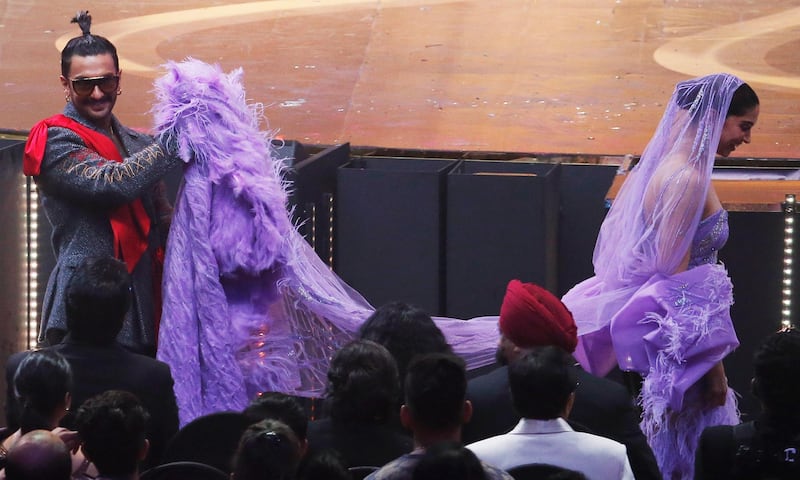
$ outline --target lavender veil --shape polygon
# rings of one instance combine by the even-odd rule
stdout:
[[[622,370],[636,371],[644,377],[640,401],[643,409],[642,427],[658,460],[665,478],[692,478],[694,450],[700,433],[708,425],[738,423],[738,414],[734,393],[730,389],[725,407],[708,409],[702,404],[701,389],[697,383],[710,368],[739,345],[728,310],[733,301],[731,283],[723,266],[715,263],[686,268],[686,259],[692,251],[710,183],[718,143],[734,91],[743,83],[740,79],[724,73],[679,82],[654,135],[637,164],[628,175],[600,230],[593,257],[595,276],[575,286],[563,298],[578,323],[579,344],[575,355],[586,369],[603,376],[618,364]]]
[[[259,130],[262,117],[259,105],[246,102],[241,68],[227,74],[217,66],[191,59],[167,64],[167,73],[155,82],[157,101],[153,110],[157,135],[177,139],[184,167],[184,183],[179,193],[168,240],[163,283],[163,310],[157,357],[171,366],[182,426],[200,415],[221,411],[243,409],[258,392],[277,391],[300,396],[321,396],[324,391],[329,359],[340,346],[353,338],[359,326],[375,309],[325,265],[295,229],[287,209],[287,185],[283,179],[282,163],[272,148],[270,133]],[[471,369],[493,362],[497,338],[496,319],[471,321],[435,319],[455,351],[463,357]]]

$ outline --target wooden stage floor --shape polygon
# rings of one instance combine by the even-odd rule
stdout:
[[[800,96],[800,1],[706,0],[280,0],[253,2],[179,0],[54,2],[50,0],[1,0],[0,11],[0,128],[27,131],[35,121],[61,110],[64,96],[58,81],[58,50],[80,30],[68,21],[78,8],[89,9],[95,21],[94,32],[108,37],[117,44],[122,59],[123,91],[115,111],[127,125],[149,129],[152,83],[164,61],[193,57],[220,64],[226,70],[242,66],[249,99],[264,104],[269,124],[281,137],[315,146],[348,142],[352,145],[410,149],[581,154],[640,154],[654,128],[677,80],[722,70],[737,74],[753,85],[762,99],[761,118],[753,133],[753,142],[735,155],[758,158],[800,158],[798,133]]]

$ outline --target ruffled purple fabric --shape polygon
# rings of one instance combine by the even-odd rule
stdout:
[[[685,478],[691,478],[693,473],[691,464],[700,434],[707,426],[738,423],[739,416],[734,391],[729,389],[726,405],[709,409],[705,404],[701,379],[710,368],[723,359],[739,344],[728,311],[733,302],[732,285],[722,265],[705,264],[670,277],[657,275],[650,279],[618,313],[611,321],[611,335],[622,369],[639,372],[644,378],[640,399],[643,411],[641,427],[658,459],[661,470]]]
[[[226,74],[217,66],[190,59],[166,64],[167,73],[156,81],[155,130],[161,138],[177,140],[182,159],[186,162],[183,185],[179,193],[168,240],[163,283],[164,300],[157,357],[171,366],[182,426],[200,415],[221,411],[243,409],[258,392],[275,391],[316,398],[324,392],[329,361],[335,351],[354,337],[360,324],[375,310],[361,295],[343,282],[324,264],[291,224],[281,164],[271,146],[270,135],[259,130],[262,109],[246,102],[241,69]],[[449,341],[471,369],[493,362],[497,338],[496,322],[436,319]]]

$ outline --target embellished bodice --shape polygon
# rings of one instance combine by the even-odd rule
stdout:
[[[703,264],[716,264],[718,260],[718,252],[725,244],[728,238],[729,233],[728,220],[728,214],[726,210],[720,209],[711,215],[700,221],[692,243],[689,265],[689,268]]]

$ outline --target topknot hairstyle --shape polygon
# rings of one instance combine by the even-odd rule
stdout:
[[[109,40],[104,37],[97,35],[91,34],[91,26],[92,18],[88,11],[80,11],[71,19],[71,23],[77,23],[81,29],[82,35],[72,38],[63,49],[61,53],[61,73],[65,78],[69,78],[72,56],[92,56],[105,54],[109,54],[112,56],[116,70],[119,71],[119,61],[116,48]]]
[[[81,29],[83,35],[91,35],[90,31],[92,18],[88,11],[78,11],[75,17],[71,18],[71,23],[77,23]]]

